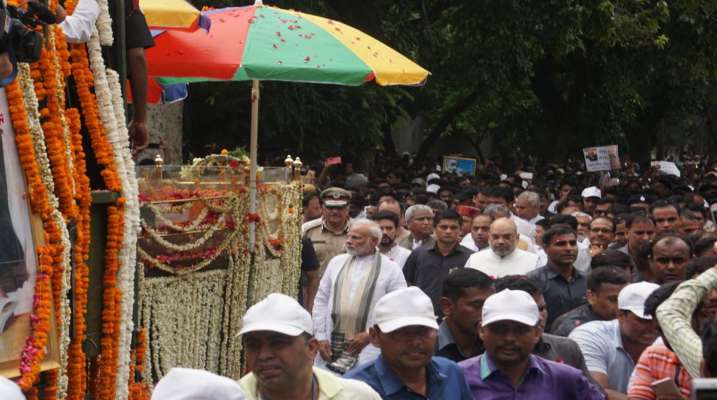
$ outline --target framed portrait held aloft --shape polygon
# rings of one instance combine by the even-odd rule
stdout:
[[[443,156],[443,171],[449,173],[453,173],[457,175],[468,175],[472,176],[475,175],[477,166],[477,158],[470,158],[454,156]]]

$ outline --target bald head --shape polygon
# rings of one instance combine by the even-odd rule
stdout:
[[[504,257],[510,254],[515,250],[518,240],[517,226],[510,218],[498,218],[491,224],[490,229],[489,243],[492,250],[500,257]]]

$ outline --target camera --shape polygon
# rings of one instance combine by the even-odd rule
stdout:
[[[26,10],[17,7],[7,6],[2,1],[2,7],[0,7],[0,53],[8,52],[13,60],[19,62],[34,62],[40,59],[43,43],[43,35],[35,30],[36,26],[41,26],[58,23],[54,13],[45,6],[35,1],[28,1]]]

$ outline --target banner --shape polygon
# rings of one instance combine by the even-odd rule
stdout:
[[[583,151],[587,172],[608,171],[618,169],[620,169],[620,162],[617,145],[608,145],[610,146],[605,146],[584,148]]]

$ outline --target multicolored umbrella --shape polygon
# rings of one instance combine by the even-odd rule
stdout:
[[[372,37],[343,23],[309,14],[256,4],[254,6],[226,8],[202,13],[211,20],[211,28],[208,33],[200,30],[192,32],[166,31],[155,38],[156,46],[146,51],[150,76],[159,77],[162,83],[193,82],[211,80],[269,80],[357,85],[373,80],[380,85],[422,85],[430,73],[409,59]]]
[[[260,92],[259,80],[268,80],[350,85],[360,85],[367,82],[375,82],[380,85],[423,85],[430,73],[406,57],[365,33],[337,21],[313,15],[263,5],[261,0],[256,0],[254,6],[227,8],[202,13],[211,20],[211,29],[207,32],[200,30],[189,32],[168,30],[155,37],[155,46],[147,51],[148,75],[157,79],[161,84],[170,84],[217,80],[222,81],[252,80],[252,99],[250,145],[250,213],[256,211],[256,165],[258,145],[258,119]],[[250,226],[250,245],[253,249],[255,227],[254,222]]]
[[[209,21],[201,15],[200,11],[184,0],[140,0],[139,4],[149,26],[154,28],[175,29],[179,29],[191,31],[199,27],[209,29]]]

